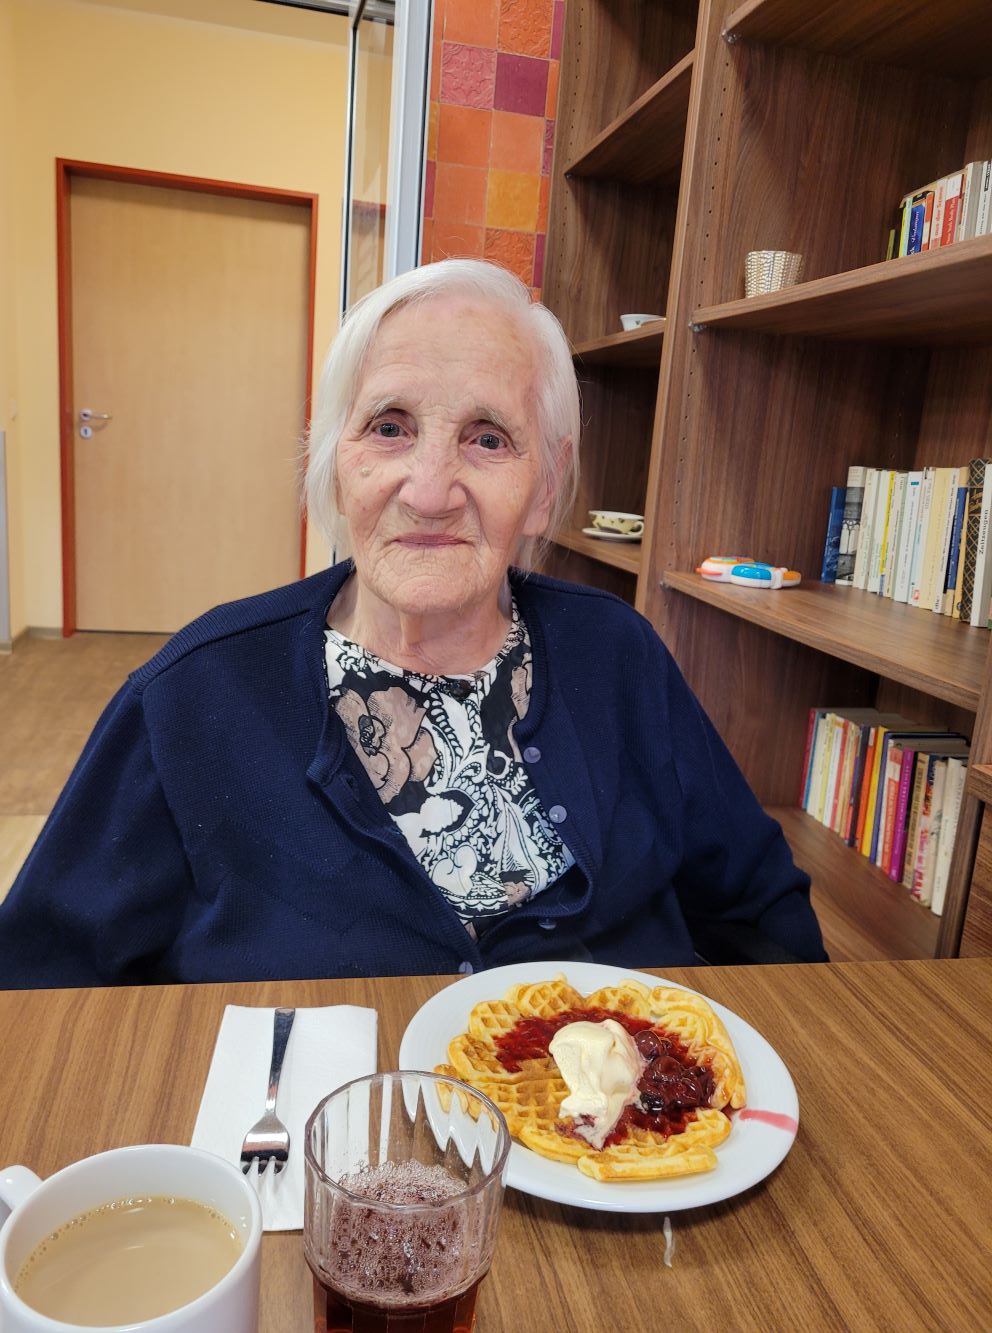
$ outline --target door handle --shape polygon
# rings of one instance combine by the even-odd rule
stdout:
[[[96,430],[102,430],[112,419],[112,414],[96,412],[89,408],[82,408],[79,412],[79,433],[82,438],[87,439],[91,438]]]

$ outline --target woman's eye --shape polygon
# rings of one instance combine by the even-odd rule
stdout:
[[[391,439],[396,438],[401,434],[401,429],[398,423],[391,421],[383,421],[374,426],[374,430],[383,437]]]
[[[478,438],[478,442],[482,448],[493,451],[503,448],[504,443],[503,439],[494,432],[482,432]]]

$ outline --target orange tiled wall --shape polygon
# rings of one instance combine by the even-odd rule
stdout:
[[[542,279],[562,29],[565,0],[435,0],[422,262],[453,256],[477,256],[499,262],[519,276],[539,297]]]

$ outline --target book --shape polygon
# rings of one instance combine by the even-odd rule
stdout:
[[[964,183],[964,171],[950,174],[946,179],[944,206],[941,230],[941,246],[952,244],[957,238],[957,230],[962,201],[962,194]]]
[[[946,773],[942,807],[940,834],[935,862],[934,877],[931,899],[931,911],[938,915],[942,914],[965,784],[967,766],[965,759],[949,756],[946,762]]]
[[[957,493],[959,486],[959,469],[950,467],[947,471],[947,486],[943,496],[939,525],[940,533],[935,546],[935,558],[930,605],[931,610],[939,615],[944,613],[947,573],[951,538],[957,502]]]
[[[974,161],[967,164],[963,171],[962,201],[957,224],[956,240],[960,241],[974,237],[981,190],[981,174],[986,164],[982,161]]]
[[[932,771],[929,776],[932,788],[930,795],[930,815],[926,841],[921,854],[918,872],[920,878],[919,899],[925,906],[931,904],[935,873],[936,857],[940,839],[947,760],[941,756],[931,756],[933,763]]]
[[[912,193],[903,197],[899,206],[899,236],[897,252],[897,256],[905,256],[908,252],[912,203],[913,197]]]
[[[818,715],[818,710],[811,708],[808,712],[808,719],[807,732],[802,770],[802,776],[798,803],[801,808],[805,809],[807,797],[813,745]]]
[[[968,496],[966,504],[964,559],[959,614],[961,621],[970,622],[974,584],[976,554],[979,534],[983,485],[986,466],[992,459],[978,458],[970,460],[968,472]]]
[[[943,568],[938,569],[943,536],[947,526],[948,496],[953,481],[956,486],[956,469],[945,467],[936,467],[935,472],[926,541],[921,566],[920,595],[916,605],[924,609],[932,610],[938,584],[943,595]]]
[[[953,616],[955,612],[955,605],[959,580],[962,534],[967,494],[967,468],[958,469],[959,478],[955,498],[944,588],[943,614]]]
[[[839,585],[852,585],[859,542],[865,483],[866,467],[851,465],[848,470],[835,582]]]
[[[919,841],[920,822],[929,761],[929,756],[923,752],[917,752],[915,759],[911,802],[903,852],[903,869],[900,881],[904,887],[912,891],[915,871],[916,857]]]
[[[911,559],[910,588],[908,600],[910,605],[919,606],[921,593],[921,580],[925,547],[927,543],[936,469],[931,466],[923,469],[918,519],[914,533]]]
[[[832,831],[836,831],[838,819],[838,812],[841,807],[841,792],[844,786],[844,773],[847,766],[847,757],[850,746],[850,732],[853,724],[843,718],[838,717],[836,725],[839,736],[839,743],[836,764],[832,771],[828,804],[824,813],[824,822]]]
[[[926,207],[927,195],[924,193],[913,196],[910,206],[909,232],[907,242],[907,254],[919,253],[923,249],[924,231],[926,224]]]
[[[862,589],[866,588],[871,549],[871,537],[877,500],[879,469],[866,467],[861,518],[853,579],[854,586]]]
[[[836,579],[845,502],[845,488],[836,486],[831,488],[831,495],[827,531],[821,567],[820,581],[824,583],[833,583]]]
[[[886,763],[885,783],[879,818],[879,835],[874,861],[882,870],[888,873],[891,862],[902,768],[904,757],[904,749],[901,743],[896,742],[890,746]]]
[[[895,562],[903,521],[903,510],[908,478],[908,473],[897,471],[894,478],[887,534],[880,560],[879,595],[892,598],[895,580]]]
[[[983,476],[981,500],[979,510],[978,536],[975,551],[974,576],[969,624],[986,626],[992,581],[992,543],[989,539],[989,526],[992,515],[992,469],[986,469]]]
[[[818,803],[817,817],[822,824],[829,826],[833,795],[835,789],[843,739],[843,724],[841,719],[835,715],[831,715],[831,724],[828,755],[821,787],[821,797]]]
[[[935,193],[931,227],[930,239],[928,248],[932,250],[940,247],[947,177],[943,177],[935,183]]]
[[[872,527],[870,560],[867,584],[867,591],[878,593],[882,574],[882,564],[887,544],[888,529],[895,476],[894,470],[885,469],[880,471],[875,513]]]
[[[901,882],[905,864],[905,855],[912,797],[916,771],[917,750],[915,746],[902,745],[899,786],[897,794],[894,821],[894,831],[889,859],[884,868],[894,882]]]
[[[920,493],[923,475],[922,471],[912,471],[907,474],[905,497],[903,503],[903,512],[896,554],[896,562],[893,583],[893,601],[906,602],[909,597],[912,547],[919,516]]]
[[[992,160],[987,160],[982,165],[982,178],[974,234],[978,236],[988,234],[992,227]]]

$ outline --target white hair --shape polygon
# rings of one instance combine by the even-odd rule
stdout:
[[[335,473],[337,445],[354,403],[366,360],[384,318],[398,308],[451,293],[485,298],[512,316],[534,341],[541,361],[537,384],[542,476],[553,498],[544,541],[548,541],[572,508],[578,488],[580,417],[579,393],[568,341],[557,318],[542,304],[533,302],[525,285],[505,269],[478,259],[448,259],[417,268],[391,279],[355,303],[347,313],[322,367],[309,434],[305,495],[308,512],[334,547],[339,537],[342,519],[335,502]],[[534,557],[536,542],[527,538],[514,556],[514,563],[528,568]]]

